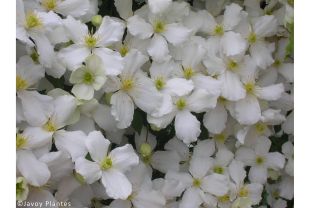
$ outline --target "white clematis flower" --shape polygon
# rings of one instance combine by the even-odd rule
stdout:
[[[91,184],[100,179],[103,185],[105,186],[107,194],[111,197],[115,199],[119,199],[126,200],[132,191],[132,186],[124,174],[126,171],[130,171],[134,166],[138,165],[139,161],[138,157],[135,153],[131,145],[127,144],[123,147],[119,147],[113,150],[108,154],[108,150],[110,143],[107,139],[105,139],[101,133],[97,131],[89,133],[88,139],[85,143],[88,150],[92,158],[96,162],[91,162],[87,160],[83,157],[78,158],[75,163],[76,167],[76,171],[82,175],[86,183]]]
[[[94,54],[93,54],[89,56],[84,61],[86,65],[79,68],[73,71],[70,78],[70,82],[75,84],[73,88],[72,87],[72,92],[78,99],[82,99],[89,100],[93,98],[94,94],[94,90],[98,91],[103,85],[107,79],[106,76],[102,59],[98,55]]]

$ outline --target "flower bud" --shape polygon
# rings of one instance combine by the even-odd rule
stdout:
[[[161,129],[161,128],[156,126],[155,124],[151,124],[150,126],[152,130],[156,131],[160,131]]]
[[[101,24],[103,19],[101,15],[96,15],[92,17],[91,20],[92,24],[97,27],[99,27]]]
[[[140,146],[140,152],[143,157],[144,157],[150,154],[151,152],[151,145],[147,142],[143,142]]]
[[[22,201],[26,200],[29,192],[29,187],[27,185],[27,180],[23,177],[19,177],[17,178],[16,179],[16,200],[18,201]]]
[[[111,98],[114,93],[106,93],[105,95],[105,99],[108,104],[111,105],[110,100],[111,102]]]
[[[76,172],[75,168],[73,171],[73,174],[76,180],[82,184],[86,186],[87,185],[82,175]]]
[[[280,172],[278,171],[272,170],[274,169],[268,169],[268,178],[271,178],[273,180],[277,180],[280,174]]]

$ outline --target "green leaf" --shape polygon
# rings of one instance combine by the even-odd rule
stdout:
[[[89,161],[94,162],[91,157],[89,153],[85,156],[85,160],[86,159]]]
[[[204,140],[209,138],[209,133],[207,129],[205,128],[203,124],[201,124],[201,132],[198,138],[200,140]]]
[[[131,125],[138,134],[140,135],[143,125],[143,118],[141,114],[137,111],[135,109],[134,113],[133,120]]]
[[[286,47],[286,55],[289,55],[294,49],[294,21],[291,25],[291,34],[289,38],[290,42]]]
[[[54,84],[52,85],[56,88],[60,88],[63,89],[65,80],[64,77],[65,76],[63,76],[58,79],[46,74],[45,72],[45,76],[48,81],[52,84]]]

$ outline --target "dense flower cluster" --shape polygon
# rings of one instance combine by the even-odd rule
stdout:
[[[168,208],[233,208],[266,207],[284,208],[293,206],[294,184],[294,58],[292,50],[294,15],[294,0],[194,0],[190,1],[154,0],[16,0],[16,36],[17,54],[16,63],[16,193],[17,207],[32,207],[31,203],[40,203],[45,207],[53,207]]]

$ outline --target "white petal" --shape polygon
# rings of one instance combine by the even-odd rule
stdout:
[[[48,167],[51,172],[51,179],[56,180],[60,180],[67,176],[69,176],[74,168],[74,165],[69,155],[65,152],[61,151],[56,151],[58,152],[51,152],[47,154],[46,154],[39,158],[39,161],[43,162],[48,165]]]
[[[34,155],[30,151],[24,150],[20,150],[16,152],[18,157],[17,164],[17,168],[26,179],[27,179],[28,183],[34,186],[42,186],[47,182],[51,175],[47,165],[45,163],[38,161]]]
[[[90,50],[82,45],[76,44],[74,44],[70,46],[59,51],[58,56],[62,59],[63,59],[68,69],[68,70],[72,71],[76,69],[82,65],[82,63],[85,59],[85,58],[91,54]]]
[[[205,113],[203,120],[204,125],[208,130],[210,132],[216,134],[220,134],[225,128],[226,127],[225,124],[227,120],[227,112],[222,102],[218,102],[216,107],[210,111]]]
[[[142,66],[148,59],[148,57],[143,55],[142,54],[141,52],[135,49],[131,49],[126,55],[124,58],[125,66],[124,70],[123,70],[126,75],[127,75],[127,73],[131,75],[135,74]]]
[[[267,67],[267,68],[264,72],[264,73],[260,75],[258,80],[257,82],[260,87],[264,87],[272,85],[276,82],[278,76],[278,72],[276,68],[273,66],[269,66],[271,67]]]
[[[257,98],[247,94],[244,99],[237,101],[236,106],[236,115],[238,122],[242,125],[251,125],[257,122],[258,121],[261,114],[260,106],[258,101]]]
[[[17,92],[18,97],[21,99],[23,111],[25,117],[27,122],[32,125],[35,126],[40,126],[46,123],[48,120],[53,111],[53,101],[52,97],[44,95],[39,94],[37,91],[31,91],[21,90]]]
[[[174,78],[169,80],[168,80],[166,84],[163,88],[163,91],[165,91],[165,93],[169,93],[172,96],[182,96],[191,92],[194,87],[194,82],[193,84],[192,80],[188,80],[181,78]]]
[[[133,145],[127,144],[125,146],[119,147],[111,151],[110,156],[112,159],[112,163],[115,168],[116,169],[122,173],[126,173],[124,172],[129,171],[135,166],[138,165],[139,161],[139,158],[135,152],[132,146]]]
[[[45,130],[40,127],[35,127],[29,126],[23,131],[25,132],[24,135],[25,138],[29,136],[29,141],[28,139],[27,147],[29,146],[31,149],[41,147],[47,144],[52,141],[52,138],[53,132],[49,132]]]
[[[289,82],[294,82],[294,64],[292,63],[284,63],[282,67],[281,65],[278,69],[278,72],[284,76],[287,80]]]
[[[85,144],[89,152],[92,159],[98,163],[102,162],[107,155],[108,150],[110,143],[110,141],[104,138],[104,137],[100,131],[94,131],[90,133],[89,132],[88,138],[85,142]]]
[[[276,34],[277,30],[277,21],[274,16],[275,15],[264,15],[259,18],[257,22],[255,22],[253,28],[257,36],[262,37],[269,37]]]
[[[210,175],[203,178],[201,187],[204,192],[207,192],[212,194],[216,196],[221,196],[225,195],[228,191],[228,182],[226,176],[214,173]]]
[[[152,80],[142,75],[137,73],[133,78],[133,80],[138,79],[140,83],[136,85],[133,89],[128,92],[133,99],[136,105],[141,109],[147,113],[151,113],[150,114],[154,113],[159,109],[162,102],[162,97],[163,95],[157,90],[152,81]]]
[[[179,22],[180,23],[174,23],[166,25],[166,30],[161,32],[161,36],[162,34],[166,39],[167,41],[171,43],[175,46],[179,46],[182,45],[188,41],[191,34],[191,30],[190,30],[185,27]]]
[[[267,168],[261,165],[259,166],[253,166],[250,168],[249,175],[249,179],[251,182],[252,183],[256,183],[265,184],[267,180]]]
[[[76,172],[82,175],[83,176],[86,183],[91,184],[98,180],[102,175],[102,171],[98,163],[94,162],[91,162],[87,160],[83,157],[79,157],[75,162],[75,166]]]
[[[183,195],[181,205],[180,203],[179,208],[185,208],[190,207],[197,208],[203,203],[203,199],[201,195],[203,194],[201,190],[199,188],[191,187],[185,191]]]
[[[107,195],[115,199],[119,199],[126,200],[129,195],[131,194],[132,190],[132,186],[131,184],[123,173],[120,172],[115,169],[108,169],[104,171],[102,171],[102,176],[101,181],[106,188]]]
[[[130,208],[132,207],[131,202],[130,200],[126,201],[128,200],[124,201],[119,199],[115,200],[109,205],[111,208]]]
[[[241,81],[240,80],[240,76],[228,70],[226,72],[218,77],[218,80],[222,81],[223,85],[222,90],[222,96],[227,99],[233,101],[237,101],[241,99],[245,98],[246,94],[246,90],[245,90],[243,85]]]
[[[169,52],[167,42],[164,37],[155,33],[147,50],[150,56],[152,56],[152,59],[155,61],[159,62],[163,62],[166,58]]]
[[[285,159],[283,155],[278,152],[271,152],[273,153],[268,153],[266,157],[266,164],[267,168],[276,170],[277,171],[281,170],[284,166],[285,162]]]
[[[63,25],[65,30],[65,32],[69,39],[73,41],[75,43],[80,44],[84,38],[84,36],[86,36],[88,32],[88,29],[86,25],[82,23],[78,20],[76,20],[71,16],[69,15],[66,20],[65,18],[63,21]]]
[[[79,99],[83,99],[88,100],[92,99],[94,95],[94,87],[93,89],[92,85],[88,84],[84,82],[83,83],[79,83],[74,85],[72,89],[72,93]]]
[[[59,129],[65,126],[67,121],[73,114],[77,106],[76,101],[74,97],[70,95],[65,95],[58,97],[54,102],[54,112],[51,118],[51,122],[54,126],[55,124],[58,130]]]
[[[96,48],[93,50],[93,54],[94,53],[101,57],[103,62],[103,67],[106,73],[106,75],[110,75],[112,76],[120,74],[123,71],[124,67],[124,63],[123,59],[119,53],[114,51],[107,48]]]
[[[149,1],[148,2],[149,8],[152,12],[152,13],[156,14],[160,14],[166,12],[168,10],[172,3],[172,0],[151,0]]]
[[[226,56],[230,56],[238,54],[245,50],[246,46],[246,42],[244,38],[243,38],[241,34],[232,32],[233,31],[227,31],[229,32],[225,32],[221,38],[220,43],[220,45],[222,49],[224,54],[226,54]]]
[[[222,149],[218,151],[216,155],[215,162],[216,160],[217,165],[220,165],[226,167],[230,164],[231,160],[234,158],[234,154],[230,151],[226,149]]]
[[[271,65],[274,61],[274,60],[272,57],[272,51],[269,50],[267,44],[264,42],[257,42],[259,43],[253,44],[251,45],[249,49],[253,60],[256,64],[258,66],[263,69],[266,69],[266,67]]]
[[[207,157],[197,156],[193,156],[191,159],[190,163],[189,170],[193,177],[196,178],[200,179],[204,177],[207,173],[209,169],[209,162]]]
[[[85,157],[88,151],[87,150],[86,145],[85,147],[86,135],[81,131],[79,131],[67,132],[63,130],[59,130],[61,131],[57,131],[54,135],[55,144],[58,150],[62,150],[68,152],[68,153],[71,157],[73,162],[79,157],[83,156],[84,157]]]
[[[111,106],[106,105],[102,105],[100,104],[98,108],[95,110],[91,112],[92,117],[98,125],[98,126],[106,131],[116,131],[117,129],[117,127],[116,126],[118,122],[115,119],[111,113]]]
[[[108,16],[104,16],[104,17],[100,26],[96,32],[99,36],[98,43],[98,45],[105,47],[106,47],[110,46],[119,41],[121,41],[124,32],[125,26],[123,23],[113,20],[112,18]]]
[[[71,15],[74,17],[78,17],[84,15],[89,9],[90,4],[89,1],[79,0],[67,0],[62,2],[55,8],[55,12],[62,14],[65,16]]]
[[[207,71],[211,76],[218,75],[219,75],[225,72],[226,70],[226,66],[221,58],[218,57],[214,55],[212,55],[208,54],[206,59],[203,60],[204,65],[207,67]]]
[[[185,188],[187,188],[191,187],[194,180],[190,174],[188,173],[177,172],[169,170],[168,169],[166,176],[165,174],[165,179],[172,179],[183,182],[183,183],[185,186]]]
[[[153,167],[153,168],[158,170],[162,172],[163,173],[167,173],[168,170],[176,171],[177,172],[179,171],[179,167],[180,157],[176,151],[157,151],[152,155],[152,159],[151,164]]]
[[[215,150],[215,146],[214,139],[208,139],[200,142],[194,147],[194,151],[193,156],[197,156],[208,157],[212,156]]]
[[[187,110],[199,113],[215,108],[217,100],[215,96],[214,96],[206,90],[204,89],[199,89],[195,91],[188,97],[187,105],[188,103],[188,105],[186,108]]]
[[[154,190],[141,190],[132,200],[132,205],[133,203],[134,207],[138,207],[159,208],[164,208],[166,204],[166,200],[164,196],[163,196],[158,192]]]
[[[276,100],[280,98],[282,93],[283,91],[284,93],[284,87],[282,83],[278,84],[276,84],[261,88],[258,88],[258,92],[256,93],[259,98],[267,100]]]
[[[170,124],[175,116],[176,116],[177,112],[176,109],[173,109],[171,112],[160,117],[155,117],[149,114],[147,114],[147,121],[152,124],[153,124],[158,127],[162,128],[166,128],[166,126]]]
[[[231,4],[226,6],[226,9],[223,18],[223,22],[222,22],[224,25],[225,31],[234,29],[238,24],[241,20],[241,15],[240,11],[243,9],[240,6],[234,3]]]
[[[115,0],[115,2],[114,3],[117,10],[119,14],[122,19],[126,20],[133,15],[132,7],[132,3],[133,4],[131,0]]]
[[[134,110],[134,105],[132,100],[127,93],[123,91],[120,91],[116,93],[111,97],[112,110],[111,112],[115,119],[116,120],[120,122],[117,125],[117,127],[123,129],[123,128],[127,128],[131,123],[133,118]]]
[[[195,86],[195,89],[201,89],[199,88],[205,89],[213,95],[217,97],[219,96],[221,92],[222,86],[223,85],[221,81],[213,78],[210,76],[206,76],[202,74],[198,73],[200,74],[195,74],[192,78],[193,81]]]
[[[235,159],[242,162],[247,166],[254,166],[256,163],[256,156],[254,150],[251,149],[246,147],[241,147],[236,151],[235,155]]]
[[[156,117],[160,117],[171,112],[173,109],[173,102],[171,96],[167,93],[163,93],[163,98],[161,107],[159,108],[157,112],[153,113],[152,116]]]
[[[129,31],[133,36],[137,36],[139,39],[143,39],[150,38],[154,32],[153,26],[149,23],[145,22],[146,21],[137,15],[134,15],[127,20],[127,26]]]
[[[250,183],[252,184],[248,184],[247,186],[250,192],[248,196],[252,198],[252,205],[259,204],[260,200],[261,202],[262,197],[261,197],[264,186],[262,184],[256,183]]]
[[[187,110],[181,110],[176,114],[175,121],[175,126],[176,136],[184,142],[186,143],[190,143],[195,141],[198,139],[197,138],[201,132],[200,127],[200,123],[195,116],[194,116]]]
[[[203,20],[203,24],[201,28],[199,29],[203,32],[207,34],[211,34],[217,23],[216,22],[212,14],[211,14],[206,10],[202,10],[197,13],[202,17],[201,19]]]
[[[286,132],[287,134],[291,134],[294,135],[294,111],[292,111],[287,117],[285,122],[283,123],[282,127],[285,133]]]
[[[246,176],[247,175],[245,170],[244,169],[244,163],[243,163],[239,161],[233,160],[229,166],[229,172],[231,177],[235,182],[237,186],[242,183],[243,183],[243,181]]]

